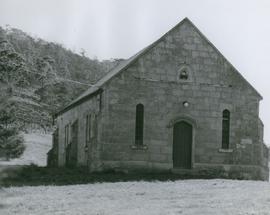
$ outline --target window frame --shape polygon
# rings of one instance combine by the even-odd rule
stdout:
[[[181,65],[180,64],[180,68],[177,71],[176,76],[177,74],[176,81],[176,82],[181,83],[189,83],[194,81],[193,75],[194,76],[192,68],[187,64],[185,63]],[[184,72],[185,74],[182,73]]]
[[[230,120],[231,115],[229,110],[228,109],[224,109],[226,110],[223,110],[222,115],[222,136],[221,149],[226,150],[230,149],[230,122],[231,118]]]
[[[92,121],[91,123],[92,118],[92,114],[87,114],[86,117],[86,131],[85,129],[86,135],[86,145],[89,141],[90,143],[91,137],[91,132],[92,134],[91,129]]]
[[[67,124],[65,126],[65,146],[66,148],[69,144],[70,138],[70,126],[71,125]]]
[[[135,145],[139,147],[143,147],[144,145],[144,105],[140,103],[136,105],[136,110],[135,127]]]

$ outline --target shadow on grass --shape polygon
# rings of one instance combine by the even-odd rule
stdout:
[[[8,206],[5,205],[0,203],[0,209],[2,209]]]
[[[184,174],[178,175],[170,172],[160,173],[136,172],[131,173],[127,173],[111,171],[96,173],[89,173],[86,168],[76,168],[72,169],[64,168],[60,168],[38,167],[33,165],[21,167],[8,169],[4,170],[7,177],[3,178],[1,182],[1,186],[5,187],[14,186],[27,186],[50,185],[63,185],[84,184],[91,183],[114,182],[139,181],[172,181],[184,179],[207,179],[216,178],[216,176],[205,174],[196,175]]]

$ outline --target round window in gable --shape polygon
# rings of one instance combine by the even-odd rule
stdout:
[[[187,80],[188,78],[188,73],[186,69],[184,69],[180,72],[179,79],[182,80]]]

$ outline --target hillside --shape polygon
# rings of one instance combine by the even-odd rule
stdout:
[[[11,28],[4,28],[0,27],[0,82],[1,96],[6,96],[15,103],[17,111],[15,113],[18,120],[24,128],[33,125],[38,125],[45,130],[51,127],[52,120],[52,115],[85,90],[103,76],[109,70],[118,64],[118,60],[113,60],[99,61],[96,59],[90,59],[86,57],[84,52],[80,55],[73,52],[56,43],[48,42],[38,38],[34,38],[19,29]]]

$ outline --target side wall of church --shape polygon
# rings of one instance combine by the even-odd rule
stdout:
[[[78,105],[62,114],[57,118],[57,125],[59,133],[58,145],[58,166],[65,166],[66,162],[66,155],[67,145],[72,143],[73,139],[72,125],[77,121],[78,122],[77,145],[77,151],[76,155],[77,159],[76,164],[78,166],[88,166],[91,168],[97,168],[100,164],[99,151],[100,151],[99,147],[98,142],[101,132],[100,123],[102,118],[101,113],[101,104],[102,94],[98,94],[90,99]],[[87,129],[87,116],[91,122],[88,125],[91,128]],[[87,141],[87,130],[91,133]]]

